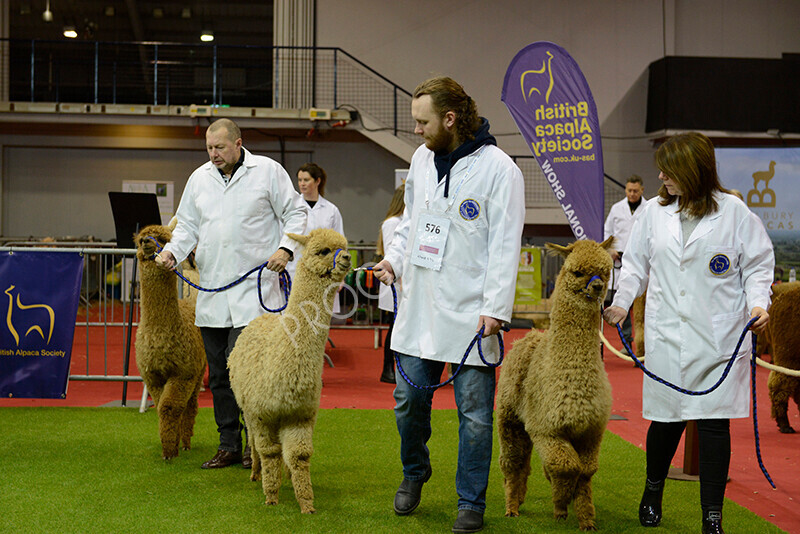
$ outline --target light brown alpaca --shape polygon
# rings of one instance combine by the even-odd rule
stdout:
[[[340,283],[350,268],[350,257],[346,250],[347,242],[341,234],[329,229],[316,229],[307,236],[287,234],[306,247],[297,268],[287,308],[281,315],[265,314],[255,319],[242,331],[228,360],[231,385],[246,422],[252,457],[251,481],[261,479],[267,505],[277,504],[283,464],[287,466],[297,500],[303,513],[314,513],[313,492],[310,476],[310,459],[313,452],[312,436],[320,401],[324,347],[328,336],[333,301]]]
[[[771,346],[772,364],[791,369],[800,369],[800,287],[795,287],[787,291],[782,291],[775,297],[769,309],[770,319],[768,326],[768,341]],[[775,419],[781,433],[791,433],[795,432],[788,419],[788,404],[790,399],[794,400],[795,404],[800,406],[800,378],[771,370],[768,380],[769,395],[771,400],[771,417]],[[780,284],[774,287],[787,286],[791,284]]]
[[[596,530],[595,513],[591,491],[591,478],[597,469],[601,441],[610,415],[612,399],[610,386],[601,358],[599,336],[600,312],[612,268],[612,261],[607,251],[613,241],[613,236],[601,244],[589,240],[578,241],[566,247],[547,244],[548,248],[567,257],[557,278],[552,301],[550,329],[544,332],[533,330],[515,344],[504,363],[498,384],[497,413],[500,449],[500,466],[503,473],[507,516],[517,516],[526,495],[532,448],[536,449],[541,460],[545,476],[551,483],[555,519],[567,519],[567,506],[573,501],[581,530]]]
[[[137,330],[135,345],[137,366],[151,396],[159,418],[159,429],[163,458],[168,460],[177,456],[179,441],[183,443],[184,450],[190,449],[194,423],[198,410],[198,396],[206,365],[204,346],[199,329],[194,324],[195,318],[194,305],[185,301],[179,301],[175,274],[155,264],[154,255],[158,249],[153,237],[162,248],[171,238],[171,228],[154,225],[144,228],[135,238],[138,260],[141,270],[141,316]]]

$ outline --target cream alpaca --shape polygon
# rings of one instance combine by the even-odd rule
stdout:
[[[193,303],[178,300],[175,274],[158,266],[154,260],[154,253],[171,239],[171,228],[155,225],[144,228],[135,238],[137,256],[141,269],[141,316],[136,334],[136,362],[140,373],[154,402],[159,419],[159,430],[164,460],[178,456],[178,445],[181,440],[185,451],[189,449],[198,407],[198,397],[206,365],[204,347],[200,331],[194,324],[195,316]]]
[[[516,343],[506,358],[498,384],[497,417],[500,442],[500,465],[503,473],[507,516],[517,516],[526,494],[532,447],[536,448],[546,477],[551,483],[555,519],[567,519],[567,505],[573,501],[581,530],[596,530],[595,513],[591,492],[591,478],[597,469],[600,445],[610,414],[612,400],[610,385],[601,359],[598,333],[601,307],[613,264],[607,250],[611,245],[612,237],[600,244],[589,240],[578,241],[566,247],[547,244],[548,248],[565,256],[566,260],[556,280],[549,331],[543,332],[533,330]]]
[[[253,462],[250,480],[261,479],[267,505],[277,504],[283,462],[287,466],[301,512],[314,513],[313,492],[310,476],[310,458],[313,451],[312,436],[320,400],[324,346],[328,336],[333,300],[339,285],[350,268],[350,257],[346,250],[347,242],[339,233],[329,229],[316,229],[307,236],[287,234],[305,247],[301,260],[298,264],[288,305],[282,315],[266,314],[253,320],[241,333],[228,360],[231,385],[245,418]]]

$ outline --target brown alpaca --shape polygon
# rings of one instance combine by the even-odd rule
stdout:
[[[155,406],[159,419],[159,429],[163,458],[168,460],[177,456],[179,441],[183,443],[184,451],[190,449],[195,420],[198,410],[198,396],[206,365],[204,346],[199,329],[194,325],[195,314],[193,304],[178,299],[175,274],[157,265],[153,258],[159,247],[150,238],[156,239],[161,248],[171,239],[171,228],[155,225],[144,228],[135,238],[137,256],[141,269],[141,316],[137,330],[135,345],[137,366]]]
[[[304,251],[296,272],[287,308],[281,315],[265,314],[255,319],[242,331],[228,360],[231,385],[246,422],[252,457],[251,481],[261,479],[267,505],[277,504],[283,464],[287,466],[296,497],[302,513],[314,513],[313,492],[310,476],[310,459],[313,453],[312,436],[320,401],[324,347],[328,336],[333,301],[340,283],[350,268],[350,259],[345,238],[332,229],[316,229],[307,236],[287,234],[293,239],[304,245]]]
[[[768,354],[772,353],[770,338],[770,333],[771,329],[768,327],[763,333],[757,337],[757,346],[756,351],[758,355]],[[772,302],[774,303],[779,296],[800,287],[800,281],[793,282],[772,284]],[[771,308],[768,309],[771,315]]]
[[[646,290],[642,295],[634,300],[632,307],[632,318],[634,333],[634,346],[632,347],[637,358],[641,359],[645,358],[644,328],[644,320],[646,300]]]
[[[598,331],[601,319],[600,312],[613,264],[607,250],[613,241],[612,237],[600,244],[589,240],[578,241],[566,247],[548,244],[548,248],[567,257],[557,278],[552,303],[550,329],[545,332],[532,331],[514,345],[504,363],[498,384],[497,410],[500,450],[500,466],[503,473],[507,516],[517,516],[526,495],[532,448],[536,449],[541,460],[545,476],[551,484],[555,519],[567,519],[567,506],[573,501],[581,530],[596,530],[595,513],[591,491],[591,478],[597,470],[600,445],[611,411],[611,389],[601,358]]]
[[[800,369],[800,287],[795,287],[787,291],[782,291],[773,301],[769,309],[770,319],[768,326],[768,335],[771,346],[772,364],[791,369]],[[795,433],[788,419],[788,404],[790,399],[794,400],[795,404],[800,406],[800,378],[771,370],[768,380],[768,385],[771,402],[771,417],[776,420],[780,433]]]

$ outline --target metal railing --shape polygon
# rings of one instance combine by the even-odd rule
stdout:
[[[158,42],[121,42],[0,39],[0,51],[7,57],[9,101],[100,104],[195,105],[303,109],[312,107],[332,109],[347,108],[363,113],[383,124],[385,129],[416,144],[410,113],[410,93],[342,49],[333,47],[244,46]]]

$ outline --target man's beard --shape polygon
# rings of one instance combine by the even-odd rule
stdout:
[[[426,147],[435,153],[440,153],[442,152],[447,153],[451,151],[449,149],[454,137],[454,133],[448,131],[442,128],[437,134],[428,140],[426,140]]]

